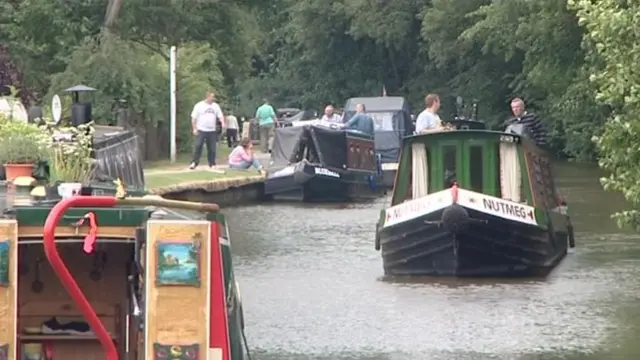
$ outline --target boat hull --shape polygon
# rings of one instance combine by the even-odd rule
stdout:
[[[339,174],[332,171],[321,171],[325,174],[318,174],[316,169],[322,169],[309,164],[300,165],[293,173],[287,175],[268,178],[265,182],[265,196],[274,200],[310,202],[343,202],[369,200],[377,198],[387,192],[381,183],[382,179],[374,174],[362,171],[346,171]],[[373,179],[374,185],[370,184]]]
[[[381,227],[377,234],[383,261],[385,276],[442,276],[465,277],[509,277],[546,276],[567,254],[570,234],[572,230],[568,217],[555,211],[547,211],[548,225],[544,226],[516,221],[456,204],[444,204],[441,208],[386,227]]]

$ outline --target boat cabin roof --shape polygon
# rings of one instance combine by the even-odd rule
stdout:
[[[425,190],[414,186],[413,181],[427,182],[427,193],[434,193],[451,187],[454,183],[465,189],[492,196],[528,204],[540,208],[551,209],[558,206],[558,200],[552,174],[551,162],[547,153],[526,136],[513,133],[487,130],[469,129],[437,132],[410,136],[404,138],[392,201],[393,205],[425,195],[417,193]],[[417,172],[425,172],[420,176],[416,177]]]
[[[89,227],[85,224],[79,228],[78,223],[88,213],[95,213],[98,228],[98,233],[100,238],[127,240],[133,240],[137,228],[144,225],[153,215],[169,220],[190,220],[204,218],[204,214],[187,211],[178,211],[173,209],[137,206],[120,206],[112,208],[72,208],[66,211],[59,223],[56,232],[57,237],[77,238],[78,242],[87,234]],[[15,219],[18,224],[18,235],[21,241],[41,242],[44,224],[52,208],[57,204],[57,200],[36,200],[30,195],[31,187],[18,187],[2,184],[0,188],[0,211],[3,219]]]

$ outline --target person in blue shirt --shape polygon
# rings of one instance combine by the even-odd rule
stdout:
[[[365,113],[366,110],[364,104],[356,104],[356,114],[347,122],[345,124],[344,128],[347,130],[353,130],[361,132],[373,137],[374,135],[374,125],[373,120],[370,116]]]

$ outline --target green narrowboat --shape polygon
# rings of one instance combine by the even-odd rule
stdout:
[[[376,232],[376,249],[381,251],[385,275],[393,276],[546,276],[566,255],[569,247],[574,245],[573,230],[565,202],[558,196],[554,181],[550,159],[546,151],[535,144],[521,125],[509,126],[505,132],[488,131],[482,122],[466,120],[452,121],[455,130],[416,135],[404,139],[391,205],[381,212]]]
[[[228,228],[224,217],[219,213],[217,205],[167,200],[153,196],[127,197],[120,183],[116,196],[71,196],[63,199],[36,201],[13,183],[0,190],[3,213],[0,224],[0,309],[4,315],[0,319],[0,359],[136,360],[171,359],[248,360],[240,294],[233,272]]]

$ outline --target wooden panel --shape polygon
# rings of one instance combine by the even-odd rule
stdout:
[[[50,337],[50,335],[28,334],[23,333],[30,328],[39,329],[43,323],[55,315],[62,324],[71,321],[84,321],[84,318],[54,272],[45,256],[43,246],[39,244],[22,244],[19,249],[20,262],[27,265],[18,276],[19,289],[19,320],[18,329],[23,343],[52,343],[54,358],[73,360],[104,360],[104,352],[97,338],[91,335]],[[126,273],[126,265],[133,248],[133,244],[119,243],[100,244],[96,250],[106,253],[107,261],[99,273],[102,277],[96,281],[91,278],[91,273],[94,268],[95,256],[85,254],[81,244],[58,244],[58,249],[70,272],[120,349],[123,349],[124,331],[124,315],[128,307]],[[33,286],[38,277],[44,287],[39,291],[34,291]],[[39,277],[36,276],[38,262],[40,262]]]
[[[147,224],[146,261],[146,271],[145,286],[146,292],[145,359],[154,359],[154,344],[188,346],[198,345],[203,354],[207,354],[209,343],[209,301],[210,257],[210,223],[206,221],[151,220]],[[166,267],[170,266],[179,271],[178,267],[186,262],[177,253],[167,250],[160,255],[159,250],[167,249],[168,244],[179,246],[179,244],[197,244],[191,253],[200,254],[186,261],[195,261],[199,269],[199,281],[195,285],[191,279],[180,285],[164,285],[169,279],[158,275],[168,274]],[[158,267],[159,260],[163,261],[165,269],[161,271]],[[170,278],[175,282],[177,277]]]
[[[347,136],[347,167],[351,169],[358,169],[363,170],[376,171],[377,169],[375,158],[374,142],[370,140],[361,139]]]
[[[98,223],[98,237],[119,238],[123,238],[128,239],[135,238],[136,227],[112,227],[100,226]],[[56,237],[83,237],[87,235],[89,230],[89,226],[83,226],[78,228],[67,226],[57,226],[55,233]],[[35,226],[27,226],[19,228],[19,238],[32,237],[42,238],[43,231],[43,227]]]
[[[18,290],[17,269],[17,222],[14,220],[0,220],[0,242],[3,242],[0,252],[0,266],[3,266],[5,261],[8,260],[7,268],[5,269],[0,269],[0,348],[5,347],[7,354],[6,359],[13,360],[17,360],[16,335],[17,295]],[[7,273],[3,273],[6,269]]]

